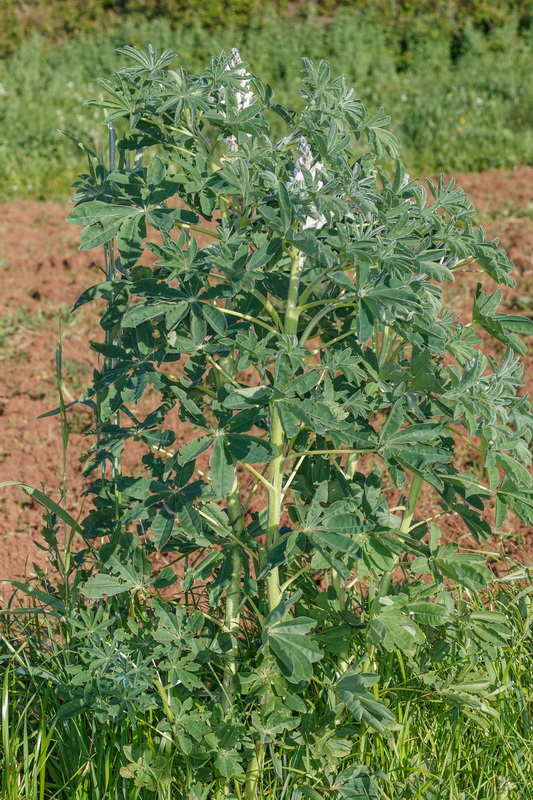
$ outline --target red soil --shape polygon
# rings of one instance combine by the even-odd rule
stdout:
[[[59,499],[61,482],[61,449],[58,417],[35,419],[58,404],[55,376],[55,351],[58,338],[58,317],[63,319],[64,390],[67,401],[77,398],[89,380],[95,356],[88,348],[87,339],[98,338],[97,316],[91,307],[85,307],[69,318],[70,309],[82,290],[102,279],[97,255],[77,252],[79,229],[64,222],[69,207],[58,204],[22,202],[0,206],[0,273],[3,291],[3,311],[0,320],[0,356],[3,378],[0,388],[0,481],[20,480],[39,488],[42,484],[53,498]],[[458,182],[473,198],[490,237],[501,237],[501,244],[515,263],[517,288],[504,290],[504,308],[533,316],[533,167],[524,167],[512,172],[490,172],[474,175],[457,175]],[[39,547],[42,508],[17,487],[0,488],[0,581],[35,574],[35,565],[46,566],[46,555]],[[67,467],[68,477],[68,509],[75,517],[80,512],[80,497],[84,484],[79,457],[92,443],[83,434],[90,424],[90,414],[80,405],[68,411],[70,430]],[[533,531],[512,517],[493,538],[489,549],[522,561],[533,561]],[[472,291],[480,275],[464,274],[447,291],[451,307],[466,319],[470,319]],[[447,538],[465,537],[465,529],[458,519],[450,518],[440,523]],[[526,361],[527,391],[533,389],[532,355]],[[426,512],[440,510],[429,493],[423,499]],[[466,445],[461,455],[465,466],[476,458]],[[131,452],[126,457],[126,468],[135,468],[135,454]],[[4,599],[11,593],[4,583]]]

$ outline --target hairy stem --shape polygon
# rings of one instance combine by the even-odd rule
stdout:
[[[245,790],[244,788],[243,800],[256,800],[257,790],[261,773],[263,768],[265,752],[264,751],[264,744],[260,741],[257,745],[256,750],[248,765],[246,775]]]
[[[269,481],[272,487],[269,491],[268,504],[267,531],[267,552],[278,542],[283,499],[284,450],[285,437],[279,414],[274,401],[270,408],[270,441],[275,449],[276,455],[271,459],[270,466]],[[300,277],[303,267],[305,256],[295,248],[291,248],[291,271],[284,325],[284,333],[293,335],[297,334],[300,310],[298,306],[298,300]],[[281,596],[279,568],[275,566],[270,572],[267,579],[267,588],[270,612],[280,603]]]
[[[234,677],[237,671],[238,635],[240,622],[241,574],[242,567],[240,547],[237,543],[232,546],[231,557],[231,577],[226,596],[225,623],[225,629],[230,634],[231,640],[228,663],[228,668],[224,675],[223,688],[223,709],[227,712],[233,704],[235,694]],[[241,537],[244,531],[244,518],[239,493],[239,483],[236,473],[233,487],[227,501],[230,522],[237,538]]]
[[[298,301],[300,278],[305,259],[304,254],[299,252],[296,248],[292,248],[290,252],[291,260],[291,271],[284,328],[284,333],[296,335],[297,333],[299,317],[301,309],[298,305]]]
[[[282,505],[282,486],[284,466],[284,455],[283,451],[284,441],[284,432],[276,405],[272,402],[271,409],[271,443],[276,450],[276,455],[271,459],[269,481],[272,487],[269,492],[268,503],[267,532],[267,551],[274,547],[278,540]],[[267,578],[267,587],[269,603],[270,612],[279,604],[281,597],[279,567],[273,567]]]
[[[225,620],[225,629],[231,639],[227,669],[224,675],[222,705],[226,713],[233,705],[235,694],[234,677],[237,672],[238,638],[240,619],[241,585],[242,559],[240,542],[245,528],[244,514],[240,498],[240,488],[236,468],[235,468],[233,486],[227,498],[227,504],[229,519],[234,535],[234,543],[231,550],[231,576],[226,595]],[[233,385],[238,385],[234,379],[237,372],[233,352],[226,356],[219,359],[218,363],[210,358],[212,365],[217,368],[216,379],[219,387],[224,380]]]

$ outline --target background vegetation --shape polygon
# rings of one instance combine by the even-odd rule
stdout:
[[[89,0],[85,2],[18,2],[2,0],[0,7],[5,24],[0,41],[0,197],[27,196],[66,198],[71,177],[83,167],[83,155],[58,129],[80,138],[90,129],[94,145],[100,147],[105,135],[99,111],[83,105],[85,98],[99,95],[98,76],[109,75],[118,63],[113,49],[124,44],[144,46],[149,42],[177,50],[181,64],[190,71],[200,68],[211,54],[236,45],[254,70],[276,87],[277,100],[295,105],[301,57],[328,58],[333,72],[344,72],[372,112],[383,106],[391,118],[409,171],[434,175],[438,171],[476,171],[531,163],[533,150],[533,87],[529,78],[533,69],[533,3],[520,0],[501,4],[454,2],[343,2],[334,14],[334,3],[324,2],[313,9],[280,2],[259,13],[254,0],[208,1],[200,8],[187,0]]]
[[[54,42],[70,35],[97,28],[105,19],[106,27],[117,25],[126,18],[148,20],[163,18],[175,27],[198,22],[209,29],[230,24],[244,28],[256,19],[260,10],[266,8],[281,15],[294,18],[305,16],[307,8],[312,5],[318,14],[325,18],[340,9],[363,11],[387,26],[393,36],[406,36],[414,19],[424,18],[424,25],[428,31],[441,33],[453,37],[457,47],[461,46],[466,26],[470,24],[484,32],[500,27],[512,16],[517,20],[521,30],[531,25],[532,0],[508,0],[495,4],[486,0],[370,0],[317,0],[313,3],[290,0],[207,0],[200,5],[190,0],[0,0],[4,28],[0,32],[0,58],[12,55],[26,38],[35,32]]]

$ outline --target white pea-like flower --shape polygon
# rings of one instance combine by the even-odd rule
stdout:
[[[253,91],[251,91],[249,78],[247,78],[248,74],[243,66],[236,70],[236,74],[243,78],[240,89],[235,90],[235,95],[238,113],[249,106],[250,106],[253,95]],[[232,48],[231,53],[231,58],[226,67],[227,70],[237,69],[242,62],[239,52],[236,48]],[[239,149],[235,137],[232,136],[225,140],[230,151],[235,152]],[[219,93],[223,99],[226,95],[226,87],[219,87]]]
[[[236,95],[237,107],[238,111],[241,111],[249,106],[253,97],[253,92],[250,88],[250,81],[247,77],[248,74],[243,66],[236,70],[236,74],[243,78],[247,78],[241,82],[241,89],[236,90],[235,95]],[[231,53],[231,58],[227,66],[228,70],[237,68],[242,62],[239,52],[236,48],[232,48]],[[220,93],[225,94],[224,88],[222,88]]]
[[[292,177],[287,184],[287,187],[295,186],[302,190],[306,187],[305,179],[303,169],[309,172],[318,189],[322,188],[324,184],[321,179],[316,177],[323,171],[323,164],[319,161],[314,161],[312,152],[309,144],[305,136],[300,136],[298,157],[294,163],[294,169]],[[319,214],[317,218],[310,216],[306,217],[303,225],[303,229],[312,228],[319,230],[327,224],[326,218],[323,214]]]

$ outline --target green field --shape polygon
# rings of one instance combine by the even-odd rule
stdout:
[[[209,28],[176,25],[162,18],[145,21],[126,19],[112,25],[107,33],[90,30],[53,45],[35,32],[11,57],[0,64],[0,197],[65,198],[73,176],[84,166],[81,152],[59,130],[86,141],[90,130],[90,147],[98,146],[107,138],[100,111],[83,103],[101,93],[97,78],[109,74],[121,63],[112,51],[122,45],[170,47],[179,54],[175,65],[190,70],[200,69],[212,53],[237,46],[253,72],[262,74],[276,89],[277,100],[299,106],[296,93],[301,57],[328,58],[333,73],[344,73],[372,113],[382,107],[394,119],[391,128],[398,138],[409,171],[431,174],[441,171],[477,171],[533,163],[533,86],[529,78],[533,70],[533,32],[518,16],[509,15],[502,24],[487,33],[467,21],[458,44],[451,31],[435,27],[431,18],[416,17],[400,27],[381,25],[369,11],[346,9],[327,19],[314,16],[290,19],[268,15],[244,25]]]

